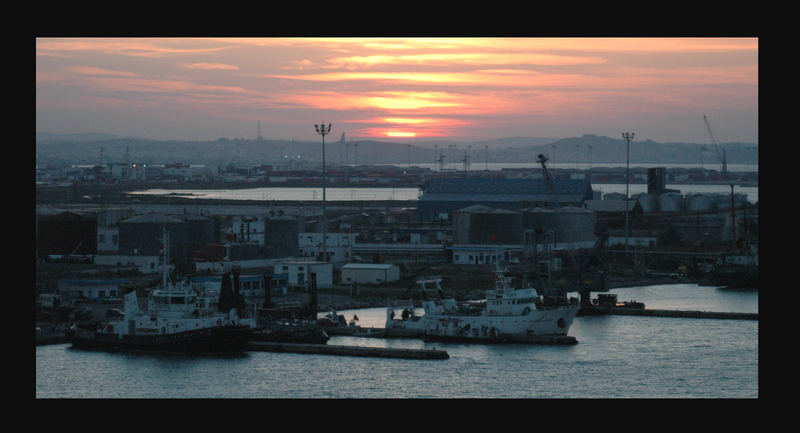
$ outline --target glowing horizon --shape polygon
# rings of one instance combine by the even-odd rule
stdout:
[[[314,139],[313,122],[321,118],[330,119],[335,131],[346,132],[348,138],[444,138],[480,140],[513,136],[568,137],[588,133],[617,137],[622,130],[636,130],[638,138],[664,142],[701,142],[706,139],[702,116],[707,113],[722,141],[758,142],[758,38],[212,38],[40,38],[36,40],[37,131],[60,133],[96,132],[162,139],[211,140],[221,137],[254,136],[257,121],[264,137]]]

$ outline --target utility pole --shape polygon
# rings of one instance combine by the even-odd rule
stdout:
[[[330,123],[326,126],[324,122],[320,125],[314,124],[316,132],[322,136],[322,156],[323,178],[323,189],[322,212],[323,229],[322,246],[322,251],[323,261],[328,261],[327,256],[326,240],[327,236],[326,202],[326,177],[325,154],[325,135],[329,134],[332,125]]]
[[[626,190],[625,213],[625,252],[628,252],[629,224],[629,213],[628,209],[629,197],[629,147],[630,143],[634,138],[635,134],[630,132],[623,132],[622,135],[627,144],[626,157]]]

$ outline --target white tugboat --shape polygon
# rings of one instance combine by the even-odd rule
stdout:
[[[166,251],[163,281],[161,289],[151,291],[148,297],[148,310],[140,311],[135,290],[124,297],[124,313],[123,317],[110,321],[101,329],[88,329],[74,328],[71,332],[72,347],[108,350],[204,353],[213,352],[239,352],[244,350],[255,326],[255,320],[239,318],[237,308],[231,308],[227,313],[217,311],[216,296],[203,296],[185,284],[178,286],[168,284],[166,276]]]
[[[548,302],[532,288],[514,289],[510,284],[510,278],[505,276],[498,268],[495,274],[495,289],[486,291],[486,300],[459,304],[454,299],[423,300],[424,316],[415,315],[413,306],[402,308],[391,307],[387,309],[386,331],[399,330],[416,331],[426,337],[439,340],[501,342],[518,340],[530,337],[558,337],[566,335],[579,309],[578,302]],[[441,294],[440,277],[430,277],[416,280],[422,286],[423,294],[427,284],[434,283],[437,289]],[[402,309],[402,313],[397,317],[398,309]]]

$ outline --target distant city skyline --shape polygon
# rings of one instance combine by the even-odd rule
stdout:
[[[98,133],[162,140],[210,141],[219,138],[257,138],[259,130],[265,139],[320,140],[312,126],[323,122],[333,124],[329,140],[336,141],[344,132],[349,140],[410,141],[447,140],[477,141],[519,136],[563,138],[594,134],[618,138],[623,131],[635,131],[637,141],[704,143],[710,139],[702,116],[707,115],[717,142],[758,143],[758,38],[337,38],[36,38],[36,131],[59,134]]]

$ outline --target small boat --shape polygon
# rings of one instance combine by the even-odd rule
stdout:
[[[387,308],[386,329],[388,333],[394,330],[418,331],[427,339],[440,338],[455,341],[473,341],[496,342],[510,341],[527,336],[566,336],[579,308],[578,302],[540,296],[534,288],[514,289],[510,284],[510,279],[498,268],[495,272],[495,289],[486,291],[486,299],[478,302],[464,303],[460,304],[453,299],[423,300],[424,315],[416,315],[413,306],[404,308],[395,306]],[[424,295],[427,283],[433,283],[441,295],[440,277],[430,277],[417,280],[421,286]],[[396,314],[397,309],[403,309],[399,318]]]
[[[331,311],[321,318],[317,319],[317,324],[324,327],[347,327],[348,324],[344,316],[339,314],[335,311]]]
[[[219,353],[244,351],[252,333],[253,325],[252,320],[240,318],[235,308],[226,314],[202,310],[207,300],[188,290],[167,289],[150,292],[148,310],[139,312],[135,290],[125,297],[125,309],[123,317],[109,321],[98,329],[72,328],[70,334],[72,346],[76,348],[118,351],[141,351],[199,353]]]
[[[72,327],[67,335],[75,348],[117,351],[174,352],[185,353],[220,353],[241,352],[245,350],[255,325],[254,319],[240,317],[236,308],[232,308],[225,312],[219,312],[215,296],[204,296],[185,284],[178,286],[167,283],[165,265],[162,287],[149,293],[147,310],[140,310],[136,293],[132,291],[124,297],[124,310],[121,317],[117,314],[98,328]],[[167,255],[165,251],[165,264]]]

